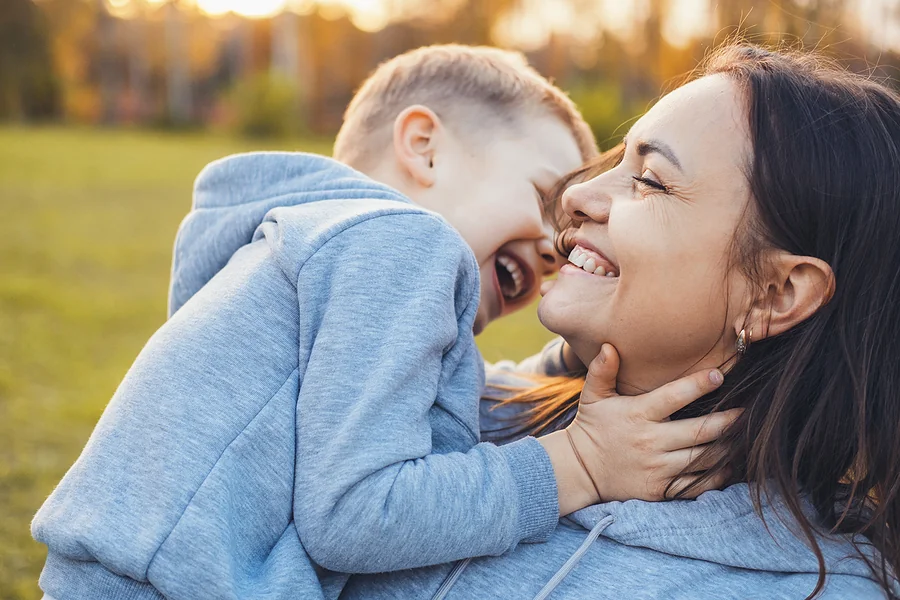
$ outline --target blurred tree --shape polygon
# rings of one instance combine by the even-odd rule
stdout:
[[[116,68],[116,56],[117,52],[116,43],[116,20],[107,9],[106,0],[95,0],[97,17],[96,24],[96,31],[99,47],[96,59],[94,63],[100,88],[101,110],[101,119],[104,124],[110,125],[118,122],[118,103],[120,88],[120,78]]]
[[[127,115],[127,121],[142,122],[150,116],[150,110],[148,105],[150,76],[149,41],[147,37],[148,17],[147,4],[146,0],[131,0],[134,7],[134,16],[128,24],[128,73],[129,89]]]
[[[298,22],[300,18],[294,12],[287,10],[273,18],[271,26],[271,75],[282,81],[284,85],[290,88],[292,105],[289,109],[294,119],[298,119],[301,115],[299,87],[300,67],[299,62],[301,57]]]
[[[166,77],[167,93],[167,119],[171,124],[180,126],[188,123],[192,116],[192,110],[191,85],[189,77],[189,66],[186,59],[187,53],[187,47],[184,33],[185,25],[180,0],[169,0],[165,6]]]
[[[234,15],[213,18],[202,12],[199,0],[0,0],[11,7],[0,10],[0,27],[12,28],[12,37],[0,28],[0,88],[0,115],[16,112],[22,118],[31,118],[21,106],[40,108],[38,103],[21,101],[23,71],[54,73],[52,69],[24,66],[40,64],[40,45],[51,46],[65,115],[76,121],[154,122],[164,113],[171,123],[227,121],[229,91],[252,79],[252,89],[293,87],[296,113],[316,132],[333,133],[355,88],[380,61],[418,46],[433,43],[501,43],[524,49],[539,70],[598,106],[590,109],[598,135],[605,136],[615,114],[639,112],[678,76],[690,70],[709,47],[736,30],[759,42],[800,41],[851,62],[854,68],[884,75],[897,66],[900,47],[900,0],[865,0],[871,8],[861,11],[863,0],[595,0],[371,0],[351,4],[329,0],[286,0],[291,12],[267,19],[249,19]],[[42,8],[50,27],[22,27],[19,23],[34,22],[32,1]],[[24,47],[30,50],[31,64],[18,58]],[[279,83],[260,84],[266,71]],[[882,17],[872,17],[874,5],[883,6]],[[881,45],[872,44],[874,30]]]
[[[53,60],[60,84],[63,117],[74,122],[94,122],[100,118],[100,99],[98,87],[93,79],[92,66],[97,52],[96,27],[97,17],[96,13],[97,5],[94,0],[41,0],[38,4],[47,20],[52,37],[52,50]]]
[[[286,11],[273,18],[272,28],[271,57],[271,71],[294,84],[298,84],[300,55],[299,44],[298,15],[290,11]]]
[[[3,7],[0,11],[0,118],[17,120],[46,118],[56,116],[59,111],[59,97],[58,82],[53,69],[49,30],[44,16],[31,0],[2,0]]]
[[[300,113],[296,110],[297,102],[297,89],[295,83],[273,72],[263,72],[246,80],[239,82],[231,94],[231,103],[234,114],[234,126],[237,133],[250,137],[286,137],[300,133],[303,128]]]
[[[612,146],[619,142],[626,132],[620,127],[637,112],[642,111],[643,107],[639,106],[628,106],[624,105],[620,87],[613,81],[608,80],[591,83],[586,82],[574,85],[569,89],[570,97],[581,109],[585,121],[591,126],[600,146],[604,149]]]

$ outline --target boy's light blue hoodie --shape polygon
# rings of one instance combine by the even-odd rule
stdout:
[[[724,490],[707,492],[694,501],[647,502],[635,500],[594,505],[563,519],[545,543],[521,545],[505,555],[380,575],[359,575],[351,577],[341,599],[401,600],[427,598],[454,600],[540,600],[589,599],[598,600],[803,600],[815,589],[819,568],[812,550],[801,541],[798,528],[777,496],[763,503],[764,522],[753,507],[749,485],[740,483]],[[821,532],[819,538],[828,573],[821,600],[873,600],[885,597],[865,563],[858,556],[847,536],[829,536]],[[556,341],[544,348],[543,359],[488,372],[488,388],[495,387],[490,395],[500,398],[509,393],[496,385],[526,387],[533,384],[517,375],[523,372],[560,376],[564,369]],[[503,431],[512,416],[527,405],[501,405],[488,398],[482,402],[481,424],[484,434]],[[877,552],[865,546],[866,555],[877,561]],[[811,504],[804,509],[817,522]]]
[[[207,167],[197,180],[194,205],[177,238],[170,303],[171,319],[149,340],[116,392],[81,455],[33,520],[33,536],[50,547],[40,586],[56,600],[111,598],[311,598],[336,596],[348,574],[401,569],[508,551],[522,541],[544,539],[558,518],[557,491],[549,458],[533,437],[502,448],[479,441],[479,406],[484,369],[471,332],[479,298],[478,265],[464,241],[442,218],[415,206],[395,191],[329,159],[294,153],[262,153],[226,158]]]

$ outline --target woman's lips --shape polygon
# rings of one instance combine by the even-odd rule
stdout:
[[[573,264],[570,263],[562,266],[559,272],[561,276],[575,276],[588,277],[596,281],[601,281],[611,283],[615,283],[618,281],[618,277],[609,277],[592,274],[587,272]]]

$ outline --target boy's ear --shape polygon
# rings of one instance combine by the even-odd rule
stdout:
[[[820,308],[829,302],[835,291],[835,277],[829,264],[819,258],[804,256],[798,256],[785,252],[779,252],[773,257],[771,274],[766,288],[762,297],[758,299],[747,320],[749,326],[753,328],[753,339],[758,340],[783,333],[812,316]],[[743,327],[739,322],[736,326],[736,333]]]
[[[418,184],[424,187],[430,187],[435,184],[436,175],[434,164],[437,144],[441,133],[441,120],[431,109],[421,105],[413,105],[403,110],[394,121],[393,140],[394,151],[401,169]]]

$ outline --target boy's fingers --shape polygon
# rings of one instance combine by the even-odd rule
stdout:
[[[705,444],[682,449],[666,453],[665,458],[666,468],[670,473],[674,477],[690,466],[690,472],[695,473],[705,471],[713,467],[721,457],[721,451],[711,451],[713,444]]]
[[[702,396],[711,392],[720,386],[723,380],[722,374],[717,368],[698,372],[667,384],[643,395],[642,400],[644,414],[649,420],[661,422],[676,412]]]
[[[668,497],[670,498],[679,493],[684,492],[683,498],[692,499],[707,491],[720,489],[724,488],[727,482],[727,473],[720,473],[699,483],[695,486],[689,487],[691,483],[699,480],[702,474],[687,475],[678,479],[673,483],[672,490]]]
[[[583,404],[587,404],[616,395],[616,380],[619,364],[619,357],[614,347],[609,344],[603,344],[600,351],[588,367],[588,371],[585,381],[580,402]]]
[[[742,413],[744,409],[736,408],[699,417],[662,423],[658,427],[661,435],[659,447],[665,450],[673,451],[710,443],[718,439],[733,423]]]

